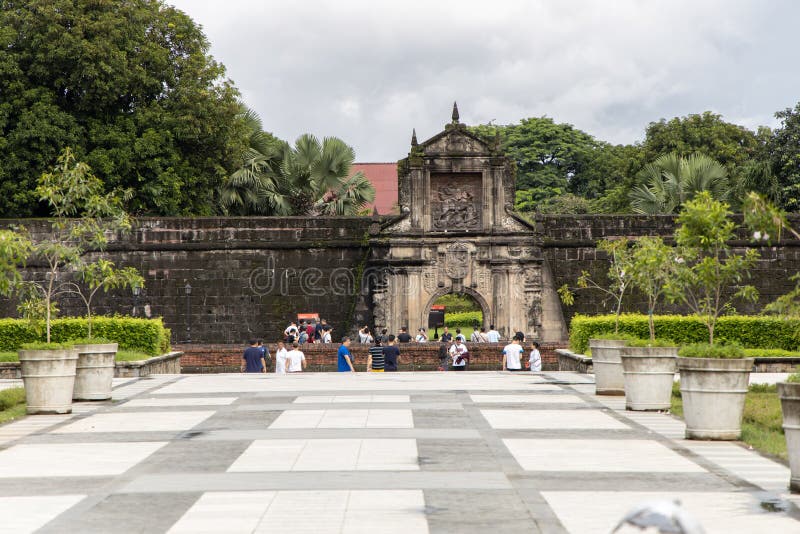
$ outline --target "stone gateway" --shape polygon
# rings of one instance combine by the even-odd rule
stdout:
[[[541,249],[541,240],[536,238],[535,228],[513,212],[515,185],[510,163],[500,150],[497,142],[490,144],[473,134],[459,121],[458,110],[454,104],[452,121],[443,131],[422,143],[418,143],[414,132],[410,154],[398,164],[400,216],[385,223],[373,243],[370,264],[377,274],[370,289],[374,321],[396,332],[405,325],[413,329],[426,325],[431,306],[438,297],[448,293],[465,293],[474,298],[482,308],[485,326],[493,324],[507,337],[513,329],[546,341],[562,339],[565,328],[559,307],[556,313],[548,313],[552,308],[543,305],[546,290],[543,283],[547,276]]]

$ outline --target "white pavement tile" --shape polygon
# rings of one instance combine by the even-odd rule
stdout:
[[[272,395],[279,392],[286,392],[294,395],[317,392],[347,391],[349,395],[359,391],[373,394],[415,391],[471,390],[478,391],[529,390],[562,389],[550,384],[542,384],[543,378],[529,373],[513,373],[476,371],[467,373],[404,372],[399,373],[297,373],[289,377],[272,374],[187,375],[181,375],[181,379],[159,389],[152,394],[193,395],[204,395],[220,393],[238,393],[263,392]],[[570,378],[574,375],[561,372],[562,378]]]
[[[501,395],[473,394],[470,397],[474,403],[506,403],[510,404],[519,403],[534,403],[549,404],[553,403],[576,404],[585,404],[585,401],[576,395],[560,394],[537,394]]]
[[[13,441],[47,428],[64,422],[71,419],[72,415],[36,415],[38,416],[27,417],[0,427],[0,445]]]
[[[60,495],[54,496],[0,497],[0,516],[2,520],[0,524],[0,533],[19,534],[34,532],[56,517],[82,500],[86,495]]]
[[[503,442],[523,469],[530,471],[629,472],[660,472],[701,473],[706,472],[703,468],[657,442],[648,440],[542,439],[504,439]]]
[[[272,429],[338,428],[413,428],[413,420],[412,411],[408,409],[325,409],[321,410],[286,410],[268,427]]]
[[[524,410],[510,409],[502,410],[482,409],[481,412],[492,427],[496,429],[595,429],[626,430],[630,427],[608,415],[596,410]]]
[[[293,403],[306,404],[316,403],[320,404],[339,403],[354,403],[358,404],[365,403],[410,403],[410,395],[335,395],[333,396],[300,396],[295,399]]]
[[[800,523],[782,513],[766,512],[760,508],[759,503],[753,496],[745,492],[681,492],[669,493],[665,492],[563,491],[544,491],[542,495],[570,534],[592,534],[610,532],[627,512],[641,503],[656,500],[679,500],[684,508],[704,527],[706,534],[765,533],[800,534]],[[638,528],[630,528],[619,532],[642,532]]]
[[[412,439],[275,439],[275,440],[255,440],[228,469],[229,472],[298,471],[365,471],[369,470],[396,471],[419,470],[416,440]]]
[[[766,490],[777,492],[786,492],[790,477],[790,472],[789,468],[733,443],[721,442],[702,442],[690,440],[680,440],[680,445],[720,466],[734,475]]]
[[[0,452],[0,478],[29,477],[90,476],[109,476],[123,473],[165,445],[167,442],[112,442],[108,443],[27,444],[16,445]]]
[[[176,411],[174,412],[144,412],[104,413],[93,415],[56,429],[52,433],[73,433],[130,432],[169,431],[181,431],[190,429],[214,414],[214,411]]]
[[[206,493],[169,529],[169,534],[249,533],[253,532],[320,533],[353,534],[365,532],[398,533],[428,533],[428,526],[425,517],[425,506],[423,493],[419,490],[389,490],[355,491],[220,492]]]
[[[125,403],[120,407],[161,407],[184,406],[216,406],[229,405],[236,401],[237,397],[196,397],[168,398],[161,397],[157,398],[134,399]]]

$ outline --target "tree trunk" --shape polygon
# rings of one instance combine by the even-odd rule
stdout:
[[[652,309],[648,311],[648,327],[649,325],[650,338],[651,342],[655,342],[655,332],[653,315],[652,310]]]

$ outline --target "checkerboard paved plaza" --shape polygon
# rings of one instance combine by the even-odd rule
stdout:
[[[75,415],[31,417],[0,429],[0,532],[137,532],[206,533],[297,532],[322,533],[389,532],[608,533],[631,506],[653,499],[679,499],[710,533],[800,532],[800,500],[787,494],[788,468],[734,443],[688,442],[682,439],[683,423],[666,414],[624,412],[624,399],[594,397],[590,376],[567,373],[428,373],[261,375],[171,375],[117,382],[113,402],[76,405]]]

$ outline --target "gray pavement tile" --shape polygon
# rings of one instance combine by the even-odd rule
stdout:
[[[212,431],[235,430],[257,430],[266,429],[281,413],[281,411],[249,411],[241,412],[234,409],[219,410],[213,415],[192,429],[194,431],[200,431],[207,432]]]
[[[487,490],[510,489],[510,483],[504,474],[495,472],[401,472],[395,471],[373,472],[362,471],[320,472],[315,471],[310,477],[308,473],[296,472],[187,474],[183,473],[145,475],[137,477],[117,490],[121,493],[165,493],[197,491],[283,490],[287,489],[306,490],[366,489],[425,489],[432,488],[453,490],[467,488]]]
[[[219,440],[228,441],[232,440],[294,438],[300,439],[317,438],[407,438],[430,439],[451,439],[455,440],[480,438],[480,433],[474,429],[466,428],[454,428],[450,429],[428,428],[399,429],[383,428],[354,428],[350,429],[274,429],[252,430],[213,430],[196,435],[193,439],[204,441]]]
[[[82,503],[62,514],[39,530],[39,534],[52,534],[75,533],[87,534],[128,533],[165,533],[202,494],[194,492],[152,495],[144,494],[118,494],[107,496],[87,509],[87,504]]]
[[[687,487],[695,491],[734,491],[741,489],[715,474],[691,473],[657,473],[581,472],[551,472],[529,471],[521,474],[507,475],[514,487],[540,491],[580,491],[605,490],[623,488],[627,491],[684,491]]]
[[[170,472],[183,473],[223,473],[244,452],[252,441],[209,441],[203,442],[190,439],[172,442],[157,451],[137,466],[137,472],[141,474]]]
[[[506,534],[523,533],[527,534],[541,532],[534,525],[533,519],[514,491],[494,491],[456,490],[450,491],[424,490],[429,528],[431,534],[444,533],[484,534],[488,532],[494,532]]]
[[[477,471],[500,471],[501,467],[489,448],[483,440],[417,439],[417,445],[420,467],[423,471],[456,471],[460,470]]]
[[[472,427],[469,417],[465,414],[463,410],[433,409],[413,409],[414,428],[468,428]]]

